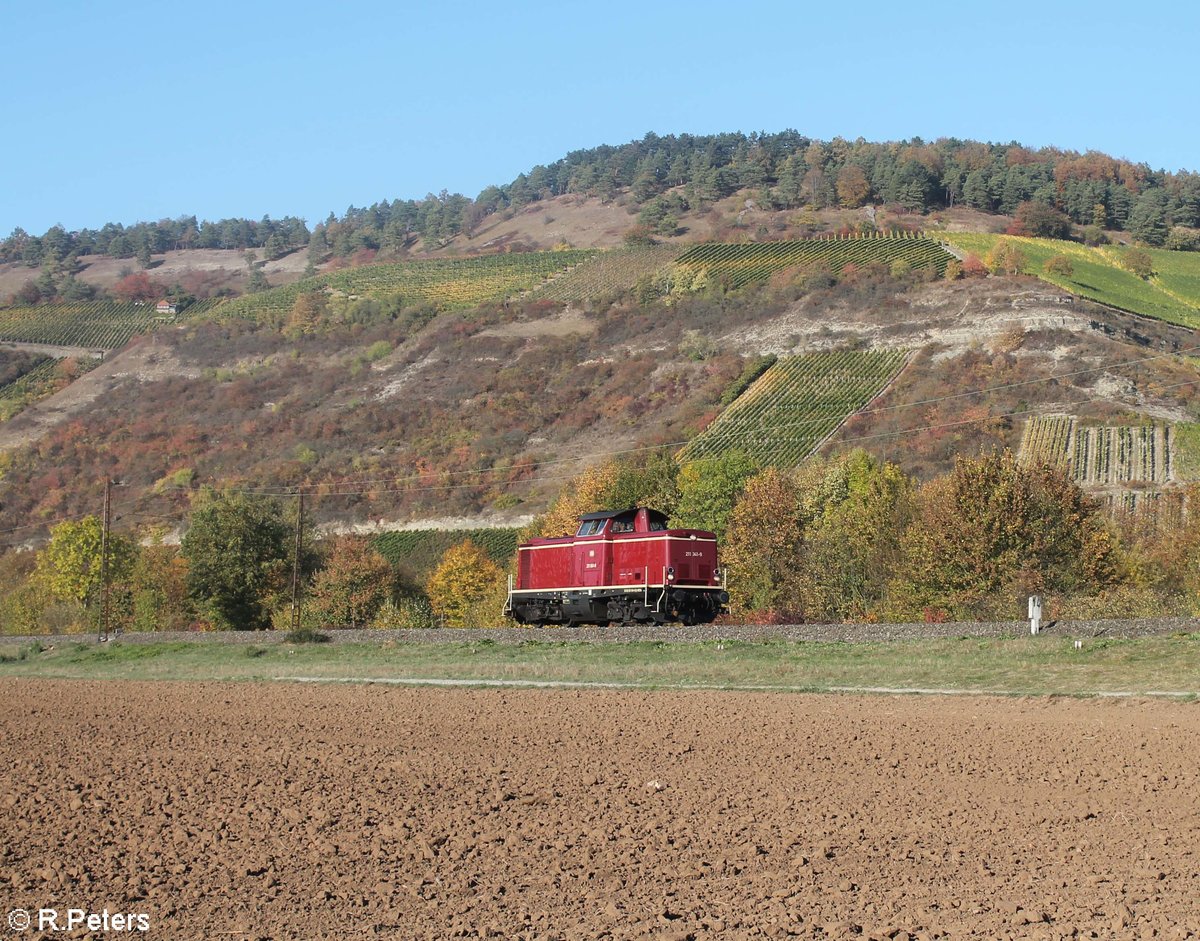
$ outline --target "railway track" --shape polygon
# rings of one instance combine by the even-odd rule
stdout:
[[[1027,621],[969,622],[891,624],[705,625],[634,626],[533,628],[396,630],[336,629],[324,632],[330,643],[423,643],[444,644],[489,642],[503,644],[580,642],[584,643],[762,641],[873,643],[959,637],[1016,637],[1028,635]],[[1200,619],[1171,617],[1122,620],[1062,621],[1042,630],[1046,637],[1092,637],[1125,638],[1200,632]],[[289,642],[284,632],[162,632],[115,635],[115,639],[125,643],[191,642],[257,645]],[[95,634],[2,638],[0,643],[15,644],[97,643]]]

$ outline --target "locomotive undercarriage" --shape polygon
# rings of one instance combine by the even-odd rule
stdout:
[[[509,598],[508,611],[519,623],[538,625],[552,624],[570,626],[585,624],[641,624],[677,622],[687,625],[710,623],[722,610],[729,596],[721,589],[670,588],[606,589],[575,591],[514,592]]]

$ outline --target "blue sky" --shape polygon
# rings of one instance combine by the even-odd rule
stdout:
[[[59,222],[69,229],[195,213],[202,218],[298,214],[313,222],[346,207],[447,189],[471,195],[570,150],[660,133],[795,129],[809,136],[884,139],[949,136],[1103,151],[1167,169],[1200,169],[1194,62],[1200,15],[1193,5],[1089,3],[772,3],[768,2],[572,3],[203,2],[195,4],[62,2],[4,7],[5,52],[0,64],[7,132],[0,153],[0,236],[19,226],[37,234]]]

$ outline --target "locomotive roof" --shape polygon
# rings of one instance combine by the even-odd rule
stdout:
[[[635,507],[621,510],[601,511],[581,515],[577,518],[582,521],[605,520],[628,514],[635,514],[639,508]],[[656,510],[647,508],[647,512],[650,518],[665,523],[667,519],[667,514]]]

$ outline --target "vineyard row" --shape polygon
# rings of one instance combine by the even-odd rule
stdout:
[[[136,334],[150,331],[158,325],[161,319],[151,304],[84,303],[80,304],[53,304],[0,309],[0,341],[66,346],[108,351],[120,347]],[[219,304],[219,299],[197,302],[185,309],[181,316],[190,318],[206,312]]]
[[[591,258],[596,253],[590,249],[492,255],[460,259],[435,260],[366,266],[323,274],[262,293],[242,297],[226,305],[222,312],[235,316],[261,317],[266,314],[290,311],[297,297],[302,293],[323,292],[334,296],[379,298],[399,296],[407,303],[430,302],[444,308],[464,308],[535,289],[556,275]]]
[[[1072,416],[1053,415],[1029,418],[1022,437],[1021,456],[1026,463],[1047,463],[1064,469],[1081,485],[1100,486],[1130,483],[1163,484],[1176,480],[1173,456],[1173,429],[1166,425],[1120,426],[1102,427],[1081,425]]]
[[[765,280],[778,271],[793,267],[822,266],[839,271],[850,265],[890,264],[902,260],[912,268],[932,268],[941,275],[952,256],[934,240],[913,234],[819,238],[791,241],[756,243],[709,243],[696,246],[679,256],[676,263],[698,275],[704,270],[711,278],[735,288],[752,282]]]
[[[424,578],[435,568],[446,550],[466,540],[471,540],[499,565],[506,565],[516,551],[519,530],[514,528],[483,528],[466,530],[418,530],[389,532],[376,535],[371,542],[375,549],[393,564],[404,569],[413,577]]]
[[[762,465],[789,467],[799,464],[852,414],[866,405],[888,385],[906,361],[905,350],[881,351],[837,351],[782,358],[766,371],[752,386],[680,452],[680,460],[693,460],[717,456],[729,450],[742,450]]]

